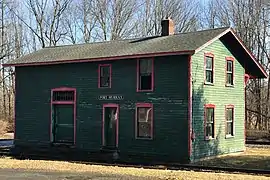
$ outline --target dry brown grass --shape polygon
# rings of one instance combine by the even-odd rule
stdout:
[[[3,120],[0,120],[0,135],[3,135],[7,132],[8,122]]]
[[[0,158],[0,169],[14,169],[12,170],[21,169],[39,171],[54,172],[58,172],[77,173],[84,174],[87,178],[85,179],[92,179],[95,175],[100,175],[108,177],[118,177],[122,179],[129,179],[132,177],[136,179],[164,179],[168,180],[179,179],[192,180],[196,179],[205,180],[222,180],[229,179],[238,180],[242,179],[247,180],[265,180],[270,178],[263,176],[257,176],[238,174],[213,173],[205,172],[182,171],[168,170],[158,170],[138,168],[124,167],[111,166],[91,165],[82,164],[66,162],[56,161],[32,160],[19,160],[8,158]]]
[[[222,156],[213,159],[205,160],[198,162],[197,164],[201,165],[210,166],[229,167],[257,169],[261,169],[270,170],[270,148],[246,148],[246,150],[244,153],[240,153]]]

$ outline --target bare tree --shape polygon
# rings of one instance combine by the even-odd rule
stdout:
[[[36,35],[41,44],[42,48],[44,48],[47,44],[50,46],[55,46],[57,43],[66,33],[61,31],[61,19],[64,12],[67,8],[71,0],[28,0],[27,3],[29,9],[33,14],[35,18],[37,28],[36,29],[30,28],[32,32]],[[51,2],[52,6],[48,6]],[[30,27],[29,24],[28,27]]]

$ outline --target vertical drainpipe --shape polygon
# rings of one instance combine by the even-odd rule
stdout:
[[[189,161],[191,161],[192,151],[192,139],[193,133],[192,128],[193,130],[192,123],[192,70],[191,55],[189,55],[188,58],[188,151]]]

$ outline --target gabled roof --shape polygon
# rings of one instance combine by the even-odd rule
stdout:
[[[237,37],[231,28],[225,27],[227,28],[219,28],[200,31],[184,33],[167,36],[155,36],[143,38],[131,39],[124,40],[93,43],[70,45],[51,47],[47,47],[4,64],[4,66],[22,66],[45,65],[50,64],[71,63],[95,61],[119,59],[123,59],[143,57],[163,56],[168,55],[190,54],[191,55],[199,51],[217,39],[220,39],[227,43],[228,47],[231,47],[231,42],[238,43],[241,47],[241,51],[237,51],[236,54],[242,53],[247,54],[244,58],[247,64],[252,64],[247,67],[255,66],[255,72],[257,77],[266,77],[267,75],[249,51],[244,46]],[[228,36],[228,34],[233,34],[233,37]],[[231,39],[226,41],[227,38]]]

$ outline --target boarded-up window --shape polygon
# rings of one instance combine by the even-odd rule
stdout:
[[[152,105],[148,104],[147,105],[143,105],[137,106],[136,111],[137,115],[136,116],[136,138],[147,138],[151,139],[152,137],[153,116],[153,110]]]

